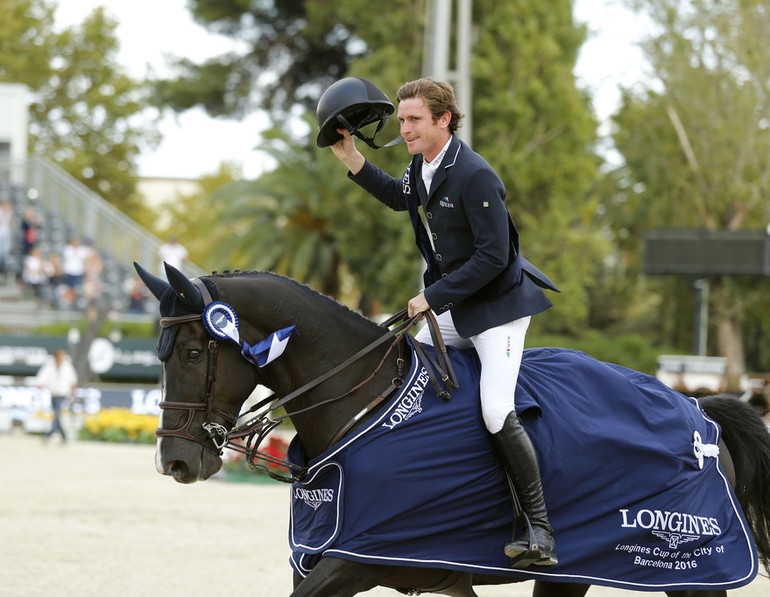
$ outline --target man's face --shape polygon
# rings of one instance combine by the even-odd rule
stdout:
[[[421,98],[411,98],[400,101],[398,108],[398,117],[401,135],[406,143],[409,153],[413,155],[422,154],[426,161],[432,161],[445,145],[451,134],[448,127],[451,117],[449,112],[434,120],[432,115]]]

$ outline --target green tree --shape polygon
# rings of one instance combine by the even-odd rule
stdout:
[[[603,270],[603,259],[609,248],[599,234],[596,213],[598,202],[599,162],[592,149],[596,139],[596,123],[591,115],[588,98],[578,90],[572,73],[580,46],[585,38],[585,28],[574,24],[569,0],[546,3],[530,0],[500,3],[493,0],[475,0],[473,21],[480,24],[472,58],[474,146],[497,170],[507,187],[509,206],[522,236],[522,251],[559,285],[564,294],[552,297],[557,308],[532,323],[550,330],[578,334],[588,325],[590,290]]]
[[[391,94],[404,80],[420,76],[423,18],[413,19],[414,3],[398,0],[392,8],[366,22],[368,45],[351,32],[363,25],[362,16],[372,14],[371,4],[360,0],[343,0],[333,3],[310,2],[272,3],[245,9],[197,1],[191,4],[196,19],[207,22],[213,30],[231,35],[256,47],[237,61],[226,55],[191,69],[185,60],[179,62],[183,76],[171,81],[157,82],[158,98],[167,106],[180,111],[198,104],[214,115],[241,113],[250,108],[254,96],[284,124],[292,106],[308,116],[304,119],[294,118],[280,130],[267,135],[262,148],[279,164],[275,171],[264,174],[259,180],[238,182],[216,194],[212,200],[223,205],[226,234],[217,239],[211,253],[221,262],[243,269],[271,269],[309,283],[370,315],[380,309],[391,311],[399,309],[419,290],[420,266],[407,218],[385,208],[345,178],[345,169],[328,150],[315,147],[314,105],[325,87],[345,75],[370,77]],[[287,70],[278,67],[274,87],[262,85],[257,78],[248,78],[255,86],[239,96],[237,82],[250,61],[262,71],[278,54]],[[401,148],[377,152],[361,146],[363,153],[397,176],[406,164]],[[390,140],[399,134],[394,118],[378,138]],[[416,52],[403,56],[404,38]],[[326,51],[304,52],[318,42]],[[265,35],[256,41],[249,37],[257,29]],[[203,72],[220,72],[223,78],[204,76]],[[245,22],[258,23],[256,28],[242,27]]]
[[[566,292],[555,299],[558,307],[539,321],[550,329],[577,333],[588,324],[589,290],[609,248],[597,235],[595,187],[599,179],[598,162],[592,151],[596,125],[591,116],[588,99],[576,89],[572,68],[586,31],[573,23],[570,0],[547,3],[525,0],[504,3],[477,0],[473,3],[474,45],[472,58],[474,147],[495,166],[509,190],[509,204],[522,234],[525,254],[545,270]],[[318,98],[329,82],[351,74],[369,78],[393,97],[399,84],[422,75],[426,3],[409,0],[393,0],[386,10],[373,10],[373,4],[362,0],[267,2],[244,6],[195,0],[190,4],[199,22],[244,41],[248,49],[239,59],[228,55],[201,65],[199,70],[183,69],[183,76],[158,85],[159,99],[178,110],[201,104],[214,114],[246,109],[255,96],[263,107],[285,114],[293,107],[313,112]],[[366,295],[413,296],[419,282],[412,266],[405,275],[383,278],[382,266],[393,259],[372,263],[381,250],[381,238],[368,226],[343,226],[342,233],[316,237],[321,242],[341,243],[331,251],[344,257]],[[280,169],[266,176],[274,188],[274,176],[292,176],[293,193],[314,213],[324,204],[314,197],[345,196],[348,206],[361,191],[344,179],[344,171],[328,154],[306,143],[314,138],[313,127],[300,133],[309,160],[329,165],[316,176],[298,177],[296,168]],[[412,233],[404,214],[392,214],[370,198],[355,199],[356,213],[362,222],[397,222],[385,246],[401,248],[403,235]],[[399,146],[373,154],[361,148],[378,166],[399,177],[408,158]],[[262,86],[263,77],[244,75],[248,64],[272,65],[278,63],[271,86]],[[323,207],[323,217],[347,222],[344,213]],[[297,247],[284,246],[285,258],[305,261]],[[380,134],[387,141],[398,133],[395,122]],[[408,259],[419,262],[415,248],[408,246]],[[278,201],[273,208],[281,211],[290,204]],[[241,218],[249,208],[249,199],[244,198]],[[318,46],[325,50],[312,56],[307,52]],[[266,216],[265,227],[279,215]],[[350,255],[366,256],[356,264]],[[267,251],[279,251],[274,240]],[[297,187],[302,181],[310,187],[302,191]],[[205,72],[218,74],[196,79]]]
[[[48,157],[89,187],[124,211],[132,212],[135,186],[135,160],[143,146],[152,146],[159,139],[142,112],[147,106],[142,84],[128,76],[116,60],[118,47],[115,32],[117,23],[98,8],[81,24],[56,33],[53,18],[55,3],[44,0],[5,0],[0,6],[0,81],[25,83],[33,93],[30,111],[30,153]]]
[[[411,241],[411,235],[404,234],[404,227],[387,214],[375,219],[362,217],[362,207],[374,201],[345,179],[343,170],[330,151],[320,151],[306,139],[297,141],[282,131],[275,130],[267,134],[266,150],[278,164],[274,170],[253,181],[239,181],[218,190],[212,198],[220,217],[221,224],[211,256],[234,268],[271,270],[310,284],[327,294],[337,297],[368,314],[372,314],[374,299],[380,299],[388,309],[402,308],[416,285],[417,271],[407,246]],[[378,288],[376,295],[361,292],[361,288]]]
[[[176,77],[156,81],[156,102],[180,112],[195,106],[203,106],[210,115],[239,115],[260,107],[283,119],[297,106],[313,112],[320,93],[333,82],[351,73],[353,61],[376,54],[392,56],[397,63],[409,62],[422,51],[422,38],[415,40],[412,35],[417,28],[421,32],[426,0],[391,0],[385,10],[365,0],[338,0],[331,2],[312,0],[267,0],[263,2],[223,2],[219,0],[189,0],[188,5],[195,20],[212,31],[240,41],[245,50],[212,58],[200,64],[181,57],[172,62]],[[418,44],[403,44],[409,37]]]
[[[622,108],[617,117],[615,142],[627,161],[621,176],[625,186],[609,210],[613,230],[624,237],[627,250],[638,254],[638,241],[644,229],[679,227],[730,230],[764,227],[770,218],[768,187],[770,180],[770,146],[768,86],[770,79],[766,57],[770,51],[770,12],[761,0],[693,0],[683,3],[676,0],[639,0],[631,3],[651,17],[656,33],[643,45],[655,75],[646,89],[624,92]],[[741,325],[752,302],[762,299],[745,280],[716,276],[711,279],[711,315],[716,335],[716,352],[728,357],[728,375],[733,388],[745,368]],[[671,313],[672,300],[661,301],[662,320]],[[691,297],[679,291],[678,300],[691,301]]]
[[[213,201],[212,196],[221,188],[242,178],[241,167],[224,161],[215,172],[202,176],[199,181],[200,191],[193,193],[179,193],[172,201],[164,202],[161,208],[151,209],[145,208],[137,212],[137,222],[161,238],[166,239],[175,235],[189,252],[189,258],[192,262],[210,270],[223,269],[222,263],[218,262],[212,246],[223,228],[222,213],[226,205],[222,202]]]

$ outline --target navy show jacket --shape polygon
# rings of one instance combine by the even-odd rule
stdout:
[[[453,135],[448,149],[432,180],[430,195],[426,191],[421,174],[423,159],[421,153],[414,156],[401,179],[394,178],[366,161],[361,171],[349,177],[385,205],[396,211],[408,211],[414,231],[416,243],[427,264],[424,276],[426,301],[436,313],[451,310],[454,325],[461,336],[467,338],[502,324],[543,311],[553,305],[540,288],[559,291],[550,280],[520,254],[518,233],[506,205],[504,185],[492,168],[482,157]],[[418,212],[418,204],[422,207],[431,231],[432,242]]]

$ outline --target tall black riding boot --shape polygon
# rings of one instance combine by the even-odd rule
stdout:
[[[504,466],[512,482],[524,512],[529,519],[532,529],[532,536],[520,538],[506,545],[505,552],[508,557],[515,558],[528,554],[512,564],[514,568],[525,567],[531,564],[546,566],[558,563],[553,532],[548,519],[537,458],[531,441],[514,410],[510,412],[506,419],[502,430],[492,436]]]

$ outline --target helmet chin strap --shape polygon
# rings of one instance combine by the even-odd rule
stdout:
[[[336,119],[348,130],[350,134],[357,137],[374,149],[384,148],[393,146],[404,140],[400,135],[396,138],[384,145],[378,146],[374,141],[376,136],[386,124],[387,119],[381,119],[373,135],[369,137],[363,133],[357,128],[350,124],[350,122],[341,114],[339,114]]]

